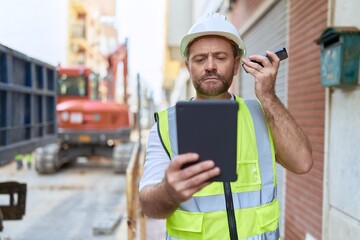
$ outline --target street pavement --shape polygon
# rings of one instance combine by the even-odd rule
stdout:
[[[105,162],[92,162],[90,163],[80,163],[66,168],[55,174],[49,175],[39,175],[32,169],[23,169],[17,172],[15,163],[13,163],[0,167],[0,182],[9,181],[17,181],[23,183],[27,183],[27,190],[26,213],[22,220],[4,221],[4,230],[0,235],[1,240],[86,240],[90,239],[99,240],[118,240],[123,233],[119,231],[119,228],[115,228],[107,234],[99,234],[94,232],[94,227],[106,226],[110,220],[119,219],[124,215],[126,207],[125,188],[125,175],[118,174],[114,174],[109,164]],[[6,199],[0,196],[0,205],[6,205]]]
[[[155,219],[146,218],[146,228],[145,232],[146,240],[165,240],[165,220],[161,220]],[[128,230],[127,226],[126,221],[122,221],[119,228],[119,234],[117,234],[121,237],[117,240],[128,240],[128,236],[127,232]],[[137,229],[136,240],[140,240],[141,238],[141,230],[139,225],[138,224]]]
[[[38,175],[34,169],[27,169],[26,164],[22,170],[16,170],[15,162],[0,167],[0,182],[9,181],[15,181],[28,184],[26,213],[22,220],[4,221],[4,230],[0,235],[0,240],[86,240],[90,239],[97,240],[127,240],[126,203],[125,187],[126,183],[125,175],[114,174],[109,163],[105,160],[101,162],[96,162],[80,159],[77,164],[68,167],[55,174],[49,175]],[[165,220],[146,219],[146,240],[160,240],[165,239]],[[113,220],[119,218],[119,224],[114,227],[113,231],[106,230],[104,234],[94,231],[95,227],[101,230],[101,226],[108,225],[109,220]],[[140,239],[140,228],[138,224],[136,239]],[[147,131],[143,132],[143,142],[147,136]],[[0,205],[4,204],[4,199],[0,196]]]

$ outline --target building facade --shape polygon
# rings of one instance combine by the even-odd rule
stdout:
[[[323,239],[357,239],[360,235],[360,194],[357,190],[360,178],[358,173],[360,169],[360,158],[359,149],[356,145],[360,140],[360,132],[358,128],[358,124],[360,117],[360,109],[357,104],[360,104],[360,78],[358,74],[358,80],[356,85],[337,87],[326,87],[325,92],[325,140],[323,204],[323,229],[322,233]],[[353,34],[359,36],[360,22],[358,15],[358,9],[360,9],[360,2],[356,0],[334,0],[328,2],[328,17],[327,26],[346,27],[357,27],[357,32]],[[351,52],[357,55],[357,61],[360,57],[360,43],[356,42],[356,47],[350,49]],[[358,69],[353,69],[359,73],[359,64],[357,64]]]
[[[360,89],[359,84],[348,87],[324,87],[321,82],[321,73],[324,63],[320,61],[322,48],[316,42],[326,28],[331,26],[342,27],[354,26],[360,29],[360,20],[357,16],[357,9],[360,9],[360,3],[356,0],[320,0],[316,1],[304,0],[295,1],[291,0],[227,0],[222,1],[211,1],[207,4],[201,1],[192,4],[190,11],[192,22],[208,11],[217,11],[226,15],[239,30],[247,48],[247,54],[263,54],[267,50],[276,50],[284,46],[288,49],[289,58],[281,62],[276,85],[276,93],[310,138],[313,151],[314,166],[308,174],[297,175],[287,171],[279,165],[277,166],[278,195],[282,211],[280,224],[282,239],[304,239],[308,240],[319,239],[357,239],[360,233],[360,195],[357,190],[357,184],[360,180],[357,173],[360,169],[359,150],[354,144],[360,141],[360,133],[356,124],[360,116],[360,108],[356,107],[360,102]],[[171,98],[170,104],[174,104],[179,99],[186,99],[192,96],[191,83],[185,69],[180,65],[171,89],[167,89]],[[235,78],[231,90],[244,98],[254,98],[254,84],[250,75],[241,70]]]
[[[45,1],[47,0],[27,1],[15,0],[10,2],[0,1],[0,7],[1,11],[0,18],[0,40],[2,44],[13,48],[30,56],[37,58],[54,65],[60,64],[64,66],[85,65],[91,68],[101,76],[105,77],[107,73],[108,62],[105,56],[117,50],[117,31],[114,25],[111,21],[115,21],[115,0],[108,0],[99,2],[92,0],[63,0]],[[104,21],[107,16],[108,22]]]

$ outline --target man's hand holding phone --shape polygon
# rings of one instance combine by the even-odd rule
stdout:
[[[245,71],[251,74],[255,79],[255,93],[258,99],[263,103],[263,100],[270,98],[275,96],[275,83],[280,61],[288,57],[285,47],[275,52],[267,51],[265,56],[263,55],[253,55],[246,59],[242,59],[243,67]]]
[[[288,54],[286,48],[281,48],[274,52],[279,59],[279,61],[280,61],[284,60],[288,58]],[[251,62],[256,63],[262,67],[264,67],[264,65],[263,61],[258,61],[254,59],[250,59]],[[273,60],[267,53],[265,56],[270,62],[270,63],[274,61]],[[245,63],[243,63],[242,65],[243,67],[247,74],[248,72],[246,66],[245,68]],[[254,56],[250,56],[250,58],[252,57]],[[257,67],[256,65],[255,67]]]

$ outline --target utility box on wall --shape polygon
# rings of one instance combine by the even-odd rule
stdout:
[[[355,27],[327,27],[320,36],[320,38],[315,42],[321,46],[321,82],[323,86],[328,87],[332,86],[337,87],[357,85],[359,81],[360,47],[360,30]]]

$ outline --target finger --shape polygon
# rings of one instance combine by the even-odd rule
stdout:
[[[245,63],[242,63],[242,66],[246,73],[249,73],[249,68],[246,64],[245,66]]]
[[[249,59],[243,59],[243,65],[242,63],[244,70],[248,73],[249,73],[255,77],[260,73],[262,72],[263,68],[260,64],[257,63],[252,61]]]
[[[184,201],[190,198],[193,194],[201,189],[211,183],[209,179],[220,174],[220,169],[217,167],[211,169],[191,177],[190,178],[186,177],[181,177],[177,174],[177,178],[165,178],[165,184],[167,191],[172,195],[177,196],[176,199],[180,199],[180,201]],[[184,169],[180,171],[185,173],[189,169]]]
[[[215,167],[215,163],[211,160],[206,160],[208,161],[203,161],[187,167],[181,172],[181,176],[179,176],[183,179],[189,179],[202,173],[213,169]]]
[[[213,168],[196,175],[188,180],[186,183],[187,184],[189,184],[185,186],[188,187],[197,186],[202,184],[205,182],[207,182],[212,178],[219,175],[220,173],[221,172],[219,167],[215,167]]]
[[[257,67],[248,59],[242,59],[242,66],[246,72],[247,73],[253,74],[254,70],[255,71],[257,70],[253,67]]]
[[[212,183],[212,182],[207,181],[209,182],[205,182],[202,184],[192,188],[188,188],[187,190],[183,192],[183,199],[184,197],[183,201],[185,201],[191,198],[194,194],[202,189]]]
[[[278,66],[280,61],[280,58],[272,51],[266,51],[266,56],[272,60],[270,61],[271,65]]]
[[[252,64],[258,64],[254,66],[256,66],[256,69],[262,69],[269,61],[269,60],[266,56],[260,55],[251,55],[250,57],[249,55],[249,60],[250,60]],[[257,67],[261,66],[260,67],[260,68]]]
[[[187,153],[185,154],[181,154],[177,156],[177,157],[172,160],[171,161],[171,165],[170,163],[169,168],[173,170],[177,170],[181,169],[181,168],[185,163],[189,163],[197,161],[199,159],[199,155],[196,153]]]
[[[196,175],[189,179],[180,183],[177,190],[185,192],[189,190],[194,191],[193,193],[198,191],[204,187],[211,183],[209,180],[214,177],[219,175],[221,171],[220,172],[220,168],[216,167],[214,167],[214,168]]]
[[[250,70],[253,69],[257,71],[262,71],[262,70],[264,66],[263,61],[262,63],[263,59],[251,56],[251,58],[247,59],[245,59],[244,64],[249,68],[246,70]]]

